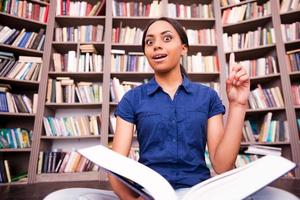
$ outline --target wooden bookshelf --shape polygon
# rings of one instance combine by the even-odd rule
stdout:
[[[64,149],[64,144],[71,146],[96,144],[102,144],[107,146],[113,137],[109,130],[110,113],[114,111],[118,103],[110,101],[110,81],[114,76],[122,81],[138,81],[142,82],[146,79],[150,80],[154,74],[149,72],[111,72],[111,49],[125,50],[126,54],[130,52],[142,52],[141,44],[112,43],[112,29],[119,26],[120,22],[125,26],[142,28],[155,17],[135,16],[130,17],[120,16],[113,16],[112,4],[107,1],[105,7],[105,14],[98,16],[68,16],[56,15],[56,0],[49,3],[35,0],[29,0],[44,6],[49,5],[48,23],[43,23],[33,20],[17,17],[0,11],[0,22],[19,29],[25,28],[37,32],[41,27],[46,29],[45,47],[43,51],[14,47],[0,43],[0,51],[12,52],[17,55],[38,56],[43,58],[42,76],[40,81],[22,81],[0,77],[0,83],[8,83],[14,88],[21,90],[30,90],[37,91],[39,95],[38,110],[37,114],[0,113],[1,127],[11,127],[14,120],[31,127],[33,131],[33,143],[30,150],[26,149],[17,150],[9,149],[0,150],[0,155],[8,155],[10,159],[15,158],[20,164],[22,160],[19,155],[25,153],[27,160],[24,167],[28,169],[28,183],[62,181],[104,180],[105,176],[103,172],[63,173],[59,174],[51,173],[37,174],[39,151],[49,151],[58,147]],[[291,97],[291,84],[299,82],[300,72],[288,72],[285,55],[287,51],[298,49],[300,45],[299,39],[294,41],[283,42],[281,32],[280,25],[300,21],[299,10],[290,11],[283,13],[279,13],[281,0],[269,0],[272,11],[270,15],[231,24],[222,24],[222,14],[224,10],[257,1],[253,0],[245,0],[238,4],[221,7],[219,0],[197,0],[192,2],[184,0],[179,0],[178,3],[186,5],[197,4],[212,4],[214,18],[175,18],[187,29],[197,30],[206,28],[215,29],[216,44],[190,44],[188,55],[192,55],[201,52],[203,56],[213,55],[218,57],[220,72],[189,72],[191,80],[197,82],[219,82],[220,95],[226,108],[228,108],[226,93],[227,64],[230,52],[225,52],[222,37],[223,33],[244,33],[251,30],[255,30],[259,26],[263,27],[271,24],[275,31],[276,43],[253,48],[234,50],[236,61],[250,60],[275,55],[279,73],[255,77],[251,77],[251,88],[255,88],[258,83],[266,88],[276,86],[280,88],[284,101],[285,107],[260,109],[255,110],[251,109],[247,110],[246,119],[261,118],[268,112],[272,112],[275,119],[288,120],[290,142],[254,143],[257,144],[274,146],[283,148],[283,155],[297,163],[300,163],[300,134],[298,130],[296,118],[300,116],[300,106],[294,106]],[[61,77],[69,77],[75,81],[98,82],[102,82],[102,102],[85,104],[75,103],[46,103],[47,85],[49,79],[56,79]],[[42,117],[51,116],[60,116],[64,114],[93,113],[101,114],[101,134],[96,136],[64,137],[46,136]],[[55,52],[63,54],[71,50],[76,51],[76,56],[80,55],[79,47],[84,44],[92,44],[103,57],[102,72],[57,72],[53,70],[53,61],[52,54]],[[99,25],[104,25],[103,41],[91,42],[58,42],[54,40],[54,28],[59,27],[77,27],[83,25]],[[174,0],[161,0],[164,16],[168,16],[168,3],[174,3]],[[296,177],[300,178],[300,170],[296,169],[294,173]],[[87,0],[93,5],[98,1],[95,0]],[[242,143],[243,147],[253,143]],[[151,1],[143,0],[146,4]]]

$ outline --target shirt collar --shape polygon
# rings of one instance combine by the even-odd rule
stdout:
[[[154,93],[160,88],[161,88],[159,84],[156,81],[154,77],[148,82],[147,87],[147,94],[150,95]],[[191,93],[192,91],[191,85],[191,81],[184,75],[183,76],[183,81],[181,85],[180,85],[187,93]]]

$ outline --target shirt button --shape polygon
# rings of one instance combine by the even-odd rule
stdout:
[[[175,120],[172,120],[172,123],[175,124]]]
[[[176,142],[176,139],[172,139],[173,142]]]

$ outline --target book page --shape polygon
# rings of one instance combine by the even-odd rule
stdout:
[[[96,164],[112,172],[127,178],[137,183],[146,189],[152,197],[156,200],[176,200],[177,198],[176,194],[171,185],[159,174],[153,170],[133,160],[119,154],[101,145],[95,146],[78,150],[79,153]]]
[[[242,167],[232,170],[207,180],[191,188],[184,198],[184,200],[191,200],[204,199],[217,200],[221,199],[225,200],[244,199],[283,175],[295,167],[295,163],[292,162],[282,157],[269,155],[271,156],[266,156],[255,161]]]

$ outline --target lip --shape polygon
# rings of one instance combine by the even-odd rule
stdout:
[[[152,60],[156,62],[160,62],[164,61],[167,57],[167,54],[163,53],[158,53],[160,54],[156,54],[152,56]]]

